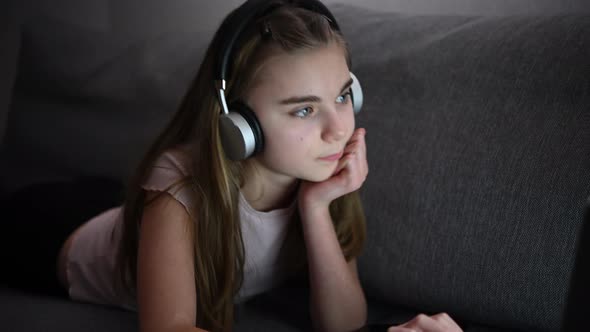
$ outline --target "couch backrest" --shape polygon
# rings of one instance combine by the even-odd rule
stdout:
[[[328,4],[337,3],[342,3],[367,8],[374,10],[426,15],[482,15],[486,16],[525,15],[548,15],[570,13],[590,13],[590,4],[585,0],[520,0],[500,1],[478,0],[439,0],[435,1],[429,0],[366,0],[362,1],[354,0],[322,0]]]
[[[447,16],[412,16],[363,10],[348,6],[334,6],[334,11],[352,48],[353,68],[365,90],[365,104],[357,125],[366,127],[370,173],[363,190],[368,224],[368,244],[360,262],[361,276],[369,297],[422,310],[447,311],[463,319],[490,325],[524,329],[556,330],[560,327],[573,261],[577,235],[582,223],[583,205],[590,192],[590,16],[517,17],[491,18]]]
[[[102,2],[79,0],[64,0],[33,3],[13,0],[3,1],[0,40],[0,67],[3,74],[0,78],[0,196],[30,183],[70,176],[81,173],[120,176],[128,175],[152,136],[163,127],[191,75],[189,68],[200,60],[202,50],[214,28],[229,10],[240,4],[243,0],[208,1],[174,0],[164,2],[152,0],[128,0],[112,2]],[[373,9],[426,14],[475,13],[489,15],[532,12],[548,14],[564,12],[589,12],[590,8],[585,0],[572,0],[567,2],[522,0],[500,3],[485,1],[444,0],[433,3],[427,0],[406,1],[376,0],[359,2],[352,0],[324,0],[331,5],[340,2],[353,3]],[[19,50],[21,55],[16,91],[12,94]],[[145,116],[140,123],[135,116],[139,114]]]
[[[212,12],[209,4],[187,0],[168,2],[149,1],[95,2],[64,0],[57,3],[41,3],[29,8],[25,2],[18,7],[15,28],[20,44],[18,75],[15,82],[6,124],[6,134],[0,150],[0,196],[32,183],[81,175],[97,175],[126,178],[134,168],[147,146],[165,125],[177,107],[200,63],[214,27],[232,5],[218,5],[218,10]],[[16,69],[15,62],[5,65]],[[0,120],[7,115],[4,111],[0,115]]]

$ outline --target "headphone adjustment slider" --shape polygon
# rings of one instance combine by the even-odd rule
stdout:
[[[225,115],[229,113],[225,96],[226,81],[223,79],[215,81],[218,97],[221,105],[222,111]]]
[[[215,81],[216,87],[218,89],[220,89],[225,90],[226,88],[226,83],[225,79],[220,79]]]

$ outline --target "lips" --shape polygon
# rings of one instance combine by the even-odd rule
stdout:
[[[343,151],[340,151],[340,152],[323,157],[321,157],[318,159],[325,161],[334,161],[338,160],[342,157]]]

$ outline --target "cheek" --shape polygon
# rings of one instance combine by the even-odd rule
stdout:
[[[270,131],[265,136],[266,148],[274,153],[287,154],[291,153],[291,152],[307,150],[310,146],[310,141],[313,135],[313,130],[308,128],[296,128],[292,126],[285,126],[285,127]]]
[[[310,140],[314,133],[315,127],[312,121],[299,120],[289,121],[284,121],[284,119],[264,119],[268,121],[261,121],[262,128],[264,135],[266,146],[278,146],[279,148],[283,145],[288,145],[301,144]]]
[[[355,129],[355,119],[353,111],[352,113],[351,111],[349,115],[348,113],[345,119],[345,123],[347,134],[347,141],[349,140],[352,135]]]
[[[314,143],[312,144],[314,132],[312,126],[301,126],[301,124],[296,125],[290,123],[282,126],[273,127],[266,128],[265,133],[265,146],[262,152],[262,158],[269,164],[279,168],[290,167],[303,161],[313,154]]]

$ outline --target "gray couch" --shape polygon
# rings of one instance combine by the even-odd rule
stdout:
[[[368,243],[359,261],[360,274],[369,303],[370,323],[403,322],[419,312],[447,312],[460,321],[466,331],[557,331],[565,323],[569,287],[583,222],[584,205],[590,194],[590,14],[577,14],[493,17],[383,13],[347,5],[329,4],[351,45],[354,72],[359,78],[365,91],[365,105],[356,122],[366,128],[370,173],[362,191],[368,224]],[[98,23],[74,24],[49,15],[30,18],[22,25],[5,23],[4,38],[18,47],[18,51],[3,50],[1,104],[6,130],[0,153],[0,191],[4,197],[28,184],[83,175],[99,175],[121,179],[127,176],[150,141],[176,107],[210,37],[211,30],[194,25],[165,24],[159,32],[150,21],[150,33],[117,34]],[[5,287],[0,288],[0,329],[7,331],[131,331],[138,325],[133,313],[101,306],[77,303]],[[236,331],[296,331],[309,329],[305,290],[286,286],[238,307]]]

